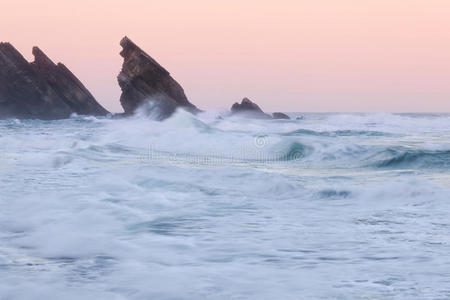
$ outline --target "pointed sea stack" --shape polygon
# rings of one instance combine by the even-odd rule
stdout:
[[[247,98],[244,98],[239,105],[237,102],[232,105],[231,110],[232,114],[250,118],[261,119],[269,119],[273,118],[269,115],[263,112],[261,108],[258,105]]]
[[[30,63],[9,43],[0,43],[0,118],[41,119],[47,120],[68,118],[72,114],[103,116],[109,113],[95,99],[77,78],[61,63],[55,64],[37,47],[33,47],[34,62]]]
[[[197,108],[189,102],[182,87],[171,77],[169,72],[128,38],[124,37],[120,43],[123,49],[120,54],[124,59],[122,69],[118,77],[118,81],[122,91],[120,101],[126,115],[131,115],[135,113],[138,108],[142,108],[146,114],[149,114],[158,119],[164,119],[168,117],[178,108],[182,108],[192,113],[200,112]]]

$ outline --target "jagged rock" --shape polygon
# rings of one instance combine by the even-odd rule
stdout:
[[[61,63],[55,64],[37,47],[33,47],[34,62],[30,63],[9,43],[0,43],[0,118],[45,119],[57,119],[68,118],[73,113],[84,115],[93,115],[100,116],[109,113],[94,98],[78,79]]]
[[[244,116],[245,117],[261,119],[269,119],[273,118],[269,115],[263,112],[261,108],[258,105],[247,98],[244,98],[239,105],[237,102],[232,105],[231,110],[232,114]]]
[[[120,54],[124,59],[122,69],[118,77],[118,81],[122,91],[120,102],[126,115],[135,114],[138,108],[141,112],[152,115],[157,119],[163,119],[168,117],[178,108],[182,108],[190,112],[195,113],[200,111],[194,105],[189,102],[182,87],[171,77],[169,72],[128,38],[124,37],[120,43],[123,49]]]
[[[291,118],[287,115],[283,113],[279,112],[276,112],[272,114],[274,120],[275,119],[289,119]]]

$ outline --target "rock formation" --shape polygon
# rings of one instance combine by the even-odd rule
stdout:
[[[26,119],[47,119],[45,120],[68,118],[72,113],[100,116],[109,113],[94,98],[78,79],[61,63],[55,64],[37,47],[33,47],[34,62],[30,63],[9,43],[0,43],[0,118],[7,118],[12,117]]]
[[[272,114],[273,119],[289,119],[291,118],[287,115],[283,113],[279,112],[276,112]]]
[[[263,112],[261,108],[258,105],[247,98],[244,98],[239,105],[237,102],[232,105],[231,110],[232,114],[239,115],[246,117],[260,119],[269,119],[273,118],[269,115]]]
[[[123,49],[120,54],[124,59],[122,69],[118,77],[118,81],[122,91],[120,101],[126,115],[134,114],[139,107],[144,111],[144,113],[149,114],[158,119],[163,119],[168,117],[174,112],[176,108],[182,108],[190,112],[195,113],[199,111],[194,105],[189,102],[182,87],[171,77],[169,72],[128,38],[124,37],[120,43]]]

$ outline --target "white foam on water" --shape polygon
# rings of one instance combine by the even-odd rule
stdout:
[[[105,119],[77,116],[62,121],[0,121],[1,156],[0,185],[0,299],[340,299],[416,299],[449,297],[450,240],[448,236],[450,213],[449,159],[450,132],[449,115],[336,114],[304,114],[304,120],[272,121],[218,118],[221,112],[208,112],[195,117],[179,111],[171,118],[160,123],[146,118]]]

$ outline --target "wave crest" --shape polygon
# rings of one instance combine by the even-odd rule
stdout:
[[[382,168],[412,167],[431,168],[446,168],[450,167],[450,150],[415,150],[393,149],[392,148],[384,151],[380,154],[389,156],[390,157],[377,161],[374,165],[375,167]]]

